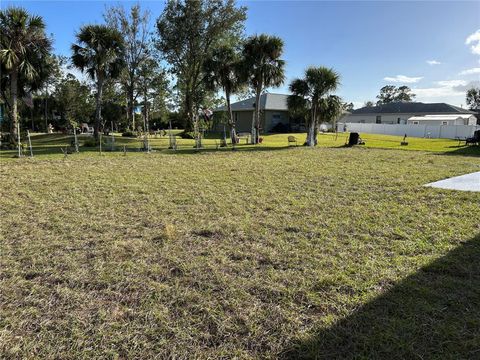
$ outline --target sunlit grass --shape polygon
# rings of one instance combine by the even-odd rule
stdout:
[[[118,151],[100,156],[94,151],[64,157],[58,152],[33,158],[1,160],[0,187],[0,354],[6,358],[278,358],[296,342],[314,335],[318,329],[328,329],[366,304],[395,288],[403,279],[479,234],[478,208],[480,193],[445,191],[423,187],[426,182],[480,170],[479,157],[438,155],[440,148],[432,152],[371,149],[377,138],[364,136],[368,145],[344,149],[345,136],[320,135],[320,148],[286,148],[286,135],[267,135],[260,151],[215,151],[213,138],[204,142],[213,150],[190,154],[193,142],[179,139],[181,156],[165,150],[168,138],[151,139],[162,151],[147,154],[131,151],[124,158]],[[431,312],[426,328],[413,308],[407,318],[384,331],[388,350],[408,356],[425,355],[430,346],[440,351],[448,344],[455,344],[456,353],[451,358],[468,358],[480,326],[478,305],[464,319],[460,310],[455,322],[444,324],[440,316],[451,296],[446,294],[446,305],[424,288],[417,290],[428,295]],[[407,334],[411,324],[436,333],[420,333],[414,347],[407,336],[396,337],[388,330]],[[466,276],[461,285],[466,294],[479,293]],[[138,140],[117,138],[116,143],[139,147]],[[419,147],[434,143],[419,138]],[[404,304],[411,294],[399,292]],[[378,146],[389,142],[380,136]],[[58,136],[56,147],[66,140]],[[442,140],[445,148],[454,143]],[[350,333],[362,330],[352,326]]]
[[[465,146],[465,143],[457,140],[443,139],[407,138],[408,146],[400,145],[404,137],[374,134],[360,134],[366,144],[361,147],[406,150],[416,150],[443,153],[458,153],[468,155],[480,155],[480,146]],[[60,134],[33,134],[32,141],[34,156],[62,157],[62,149],[72,148],[73,136]],[[241,139],[240,144],[236,146],[236,150],[266,150],[276,148],[285,148],[289,146],[287,139],[289,135],[297,137],[299,147],[304,143],[306,136],[303,132],[294,134],[271,134],[262,136],[263,142],[258,145],[251,145],[247,143],[246,138]],[[105,143],[102,147],[102,152],[107,153],[112,151],[116,153],[140,151],[144,148],[144,138],[124,138],[119,133],[104,137]],[[318,147],[343,147],[348,141],[349,133],[325,133],[319,135]],[[206,138],[202,140],[203,151],[227,151],[232,149],[230,144],[225,148],[220,147],[221,141],[219,134],[207,134]],[[151,135],[148,142],[154,151],[168,151],[169,143],[169,136]],[[176,137],[177,152],[194,152],[194,140]],[[90,155],[101,150],[97,147],[86,147],[82,146],[85,140],[92,137],[89,135],[79,135],[80,151]],[[0,157],[6,158],[15,156],[17,151],[0,151]],[[30,155],[27,145],[24,150],[25,155]],[[173,131],[176,135],[180,130]]]

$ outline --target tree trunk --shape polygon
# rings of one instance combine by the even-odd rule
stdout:
[[[130,113],[132,124],[132,128],[134,132],[135,130],[135,112],[134,95],[134,91],[133,87],[129,87],[128,92],[129,92],[128,94],[130,106]]]
[[[229,91],[225,91],[226,96],[227,108],[229,117],[230,133],[231,140],[232,144],[235,144],[236,140],[236,125],[235,120],[233,116],[233,112],[231,106],[230,96],[230,92]]]
[[[316,111],[315,106],[312,105],[310,123],[308,129],[307,137],[307,141],[306,142],[308,146],[313,147],[315,146],[315,135],[316,115]]]
[[[46,95],[44,99],[44,108],[45,126],[45,132],[48,133],[48,88],[46,85],[45,93]]]
[[[318,143],[318,137],[319,127],[319,123],[317,122],[315,123],[314,132],[314,145],[316,146]]]
[[[148,92],[144,91],[144,107],[143,111],[144,115],[144,130],[148,135],[149,129],[149,125],[148,120],[149,122],[148,115],[148,110],[147,97],[147,93]]]
[[[95,117],[94,136],[97,142],[99,141],[99,134],[101,118],[102,97],[103,93],[103,80],[102,78],[98,78],[97,83],[96,105]]]
[[[11,120],[11,124],[10,139],[11,143],[16,145],[18,141],[18,115],[17,111],[18,103],[18,74],[16,69],[13,69],[11,76],[11,89],[10,87],[12,102]]]
[[[258,144],[259,140],[260,115],[260,104],[261,90],[261,86],[258,86],[256,90],[255,104],[253,121],[252,128],[252,144]]]
[[[126,120],[127,128],[130,128],[131,124],[130,115],[131,115],[129,98],[128,94],[128,90],[127,87],[125,87],[125,91],[124,96],[125,94],[126,108]],[[132,131],[134,130],[133,128]]]
[[[193,108],[193,106],[190,93],[187,91],[185,95],[185,107],[186,117],[185,132],[189,132],[194,131],[195,123],[195,116]]]

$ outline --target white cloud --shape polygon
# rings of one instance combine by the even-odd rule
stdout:
[[[435,83],[439,86],[424,88],[413,88],[412,92],[416,94],[417,96],[416,100],[424,102],[445,102],[453,104],[459,104],[463,103],[465,97],[465,93],[468,88],[479,85],[479,82],[476,81],[470,82],[462,80],[445,80],[443,81],[438,81]]]
[[[468,82],[465,80],[445,80],[443,81],[437,81],[436,83],[441,86],[450,87],[463,86],[467,85]]]
[[[385,77],[384,80],[386,81],[400,83],[415,83],[421,80],[424,77],[410,77],[403,75],[398,75],[394,77]]]
[[[473,68],[464,70],[459,73],[459,75],[467,75],[476,74],[480,74],[480,67],[476,67],[478,68]]]
[[[480,55],[480,29],[468,36],[465,42],[466,45],[471,45],[470,48],[473,54],[475,54]]]
[[[438,65],[442,63],[436,60],[427,60],[426,63],[430,65]]]
[[[456,96],[464,94],[464,92],[459,91],[452,87],[448,86],[439,86],[441,87],[419,88],[412,89],[413,93],[415,93],[416,94],[418,98],[432,98],[445,97]]]

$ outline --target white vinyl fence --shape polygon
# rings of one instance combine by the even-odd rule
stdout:
[[[402,124],[386,124],[364,123],[338,123],[338,131],[343,132],[343,131],[363,133],[379,134],[403,136],[406,135],[410,137],[431,138],[464,139],[468,137],[472,137],[475,131],[480,129],[480,125],[424,125]]]

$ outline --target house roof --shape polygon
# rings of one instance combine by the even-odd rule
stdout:
[[[417,120],[428,121],[451,120],[456,120],[458,119],[467,120],[474,116],[473,114],[446,114],[442,115],[433,115],[417,116],[413,116],[407,119],[410,121],[410,120],[414,120],[419,121]]]
[[[358,109],[352,111],[352,115],[369,114],[381,114],[404,113],[416,114],[417,113],[426,113],[430,114],[434,113],[449,114],[475,114],[471,111],[445,103],[432,103],[410,102],[395,102],[371,107],[365,107]]]
[[[260,100],[260,110],[271,110],[288,111],[287,103],[287,99],[289,95],[284,94],[266,93],[261,95]],[[237,102],[231,104],[232,111],[251,111],[254,109],[255,97],[247,99]],[[213,110],[215,111],[226,111],[226,106],[221,106]]]

